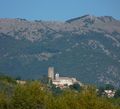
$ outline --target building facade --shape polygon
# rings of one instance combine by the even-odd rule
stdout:
[[[52,84],[56,85],[56,87],[58,87],[63,88],[74,84],[77,83],[81,85],[83,84],[81,83],[80,82],[76,80],[76,78],[65,77],[61,77],[60,78],[59,73],[56,73],[55,75],[54,71],[54,67],[49,67],[48,70],[48,77],[51,81],[52,79]]]

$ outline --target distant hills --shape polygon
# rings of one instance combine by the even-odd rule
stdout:
[[[108,83],[112,84],[116,86],[120,86],[120,21],[115,19],[110,16],[105,16],[99,17],[88,15],[80,17],[71,19],[64,22],[54,22],[37,20],[35,21],[30,21],[23,19],[0,19],[0,72],[10,75],[15,76],[19,76],[25,79],[37,79],[42,77],[42,76],[47,74],[47,70],[49,66],[54,66],[57,72],[61,75],[75,77],[83,82],[87,83],[91,83],[98,84]]]

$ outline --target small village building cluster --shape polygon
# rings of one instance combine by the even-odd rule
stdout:
[[[105,96],[106,94],[108,98],[110,98],[114,97],[116,91],[114,90],[104,90]]]
[[[80,85],[81,87],[82,83],[81,82],[76,80],[76,78],[65,77],[61,77],[60,78],[59,73],[56,73],[55,75],[54,68],[55,67],[49,67],[48,70],[48,77],[50,81],[51,79],[52,83],[52,84],[56,85],[56,87],[64,88],[68,86],[72,85],[76,83]]]
[[[26,84],[26,81],[20,80],[16,80],[17,83],[22,85]]]

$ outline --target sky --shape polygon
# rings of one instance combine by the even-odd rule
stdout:
[[[120,0],[0,0],[0,18],[21,18],[31,20],[46,20],[50,21],[53,20],[60,21],[64,21],[73,18],[82,16],[88,14],[98,16],[112,16],[115,18],[120,20]]]

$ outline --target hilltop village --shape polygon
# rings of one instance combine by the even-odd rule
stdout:
[[[76,84],[80,84],[78,85],[83,86],[83,84],[75,78],[65,77],[60,77],[59,73],[55,73],[54,71],[54,67],[49,67],[48,70],[48,77],[49,81],[52,81],[52,84],[56,85],[56,87],[65,88],[70,86],[71,85]]]
[[[49,86],[53,85],[57,88],[60,88],[61,90],[66,88],[70,88],[72,86],[76,85],[80,87],[84,87],[84,88],[88,86],[84,84],[76,79],[77,78],[71,77],[72,78],[68,77],[61,77],[58,72],[57,74],[54,69],[54,67],[49,67],[48,70],[48,74],[47,79],[48,77],[48,83],[47,84],[51,85]],[[97,89],[96,88],[96,92],[97,92],[102,96],[108,96],[106,97],[111,98],[115,96],[116,90],[111,85],[107,85],[106,88],[99,89],[101,88]],[[18,84],[22,84],[23,85],[27,83],[27,81],[20,80],[16,80],[16,81]]]

